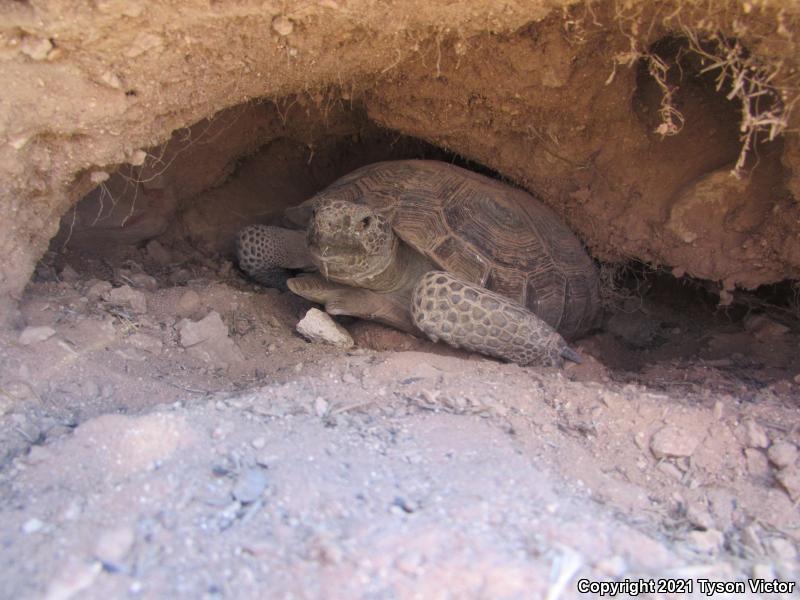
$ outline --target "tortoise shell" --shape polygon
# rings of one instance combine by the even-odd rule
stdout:
[[[395,232],[404,242],[428,257],[442,269],[517,301],[540,317],[568,339],[579,336],[597,325],[600,312],[599,279],[596,269],[578,239],[552,211],[526,192],[503,183],[444,162],[419,160],[378,162],[361,168],[339,179],[301,206],[308,207],[320,199],[336,199],[369,205],[390,222]]]

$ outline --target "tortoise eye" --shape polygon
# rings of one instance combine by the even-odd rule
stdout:
[[[360,229],[366,229],[371,223],[371,217],[367,216],[360,221],[359,225]]]

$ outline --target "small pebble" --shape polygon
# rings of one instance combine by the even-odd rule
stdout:
[[[723,544],[725,539],[723,533],[714,529],[710,529],[705,531],[693,531],[689,533],[689,538],[692,544],[698,551],[711,554],[719,551]]]
[[[201,300],[199,294],[193,290],[189,290],[184,292],[178,301],[177,310],[179,316],[191,316],[200,306]]]
[[[233,488],[232,493],[235,499],[244,504],[254,503],[262,494],[266,488],[268,482],[265,472],[260,468],[250,468],[243,471],[239,476]]]
[[[616,578],[622,577],[628,569],[627,563],[623,557],[619,555],[613,555],[613,556],[600,560],[595,566],[598,570],[609,577]]]
[[[54,335],[56,332],[53,328],[46,326],[39,326],[35,327],[27,327],[23,330],[18,339],[19,343],[23,345],[29,345],[45,341]]]
[[[260,437],[253,439],[251,442],[252,447],[256,449],[262,449],[266,446],[266,441],[264,437]]]
[[[92,301],[96,301],[104,296],[110,292],[113,288],[112,284],[107,281],[97,281],[96,283],[92,284],[86,292],[87,298]]]
[[[279,35],[284,37],[290,35],[293,31],[293,22],[285,16],[281,15],[274,18],[272,22],[272,27],[275,32]]]
[[[714,525],[714,520],[709,511],[701,505],[693,503],[686,508],[686,516],[688,521],[693,525],[699,529],[711,529]]]
[[[782,440],[771,445],[767,452],[768,459],[776,468],[784,468],[794,464],[796,461],[798,454],[798,448],[793,444]]]
[[[776,479],[787,493],[792,501],[792,502],[796,502],[800,501],[800,470],[796,465],[792,465],[778,471],[775,475]]]
[[[797,547],[789,540],[781,537],[770,538],[766,543],[766,546],[768,551],[771,556],[781,561],[796,562],[798,557]]]
[[[751,573],[753,578],[756,579],[772,580],[776,578],[776,574],[772,565],[760,563],[753,565]]]
[[[423,561],[422,555],[418,552],[409,551],[403,554],[396,559],[395,564],[400,571],[408,575],[414,575],[418,572]]]
[[[134,545],[135,539],[135,531],[130,527],[125,526],[105,531],[100,534],[95,545],[94,552],[97,559],[107,564],[117,565],[124,561]]]
[[[754,448],[766,448],[769,444],[769,440],[764,429],[754,421],[748,420],[745,424],[746,442],[749,447]]]
[[[22,527],[22,531],[27,534],[35,533],[41,530],[44,526],[43,522],[36,518],[31,518],[24,523]]]
[[[318,397],[315,399],[314,406],[315,412],[319,418],[320,417],[324,416],[328,410],[329,406],[328,402],[322,397]]]
[[[147,303],[145,295],[140,291],[134,289],[127,285],[112,289],[103,295],[103,299],[113,304],[130,307],[133,312],[137,314],[143,314],[147,313]]]
[[[699,442],[696,438],[684,430],[672,425],[667,425],[655,433],[650,440],[650,449],[656,458],[675,457],[688,457],[693,454]]]

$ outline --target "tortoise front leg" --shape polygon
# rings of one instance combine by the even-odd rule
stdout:
[[[313,302],[324,305],[326,312],[332,315],[346,315],[379,322],[409,333],[418,334],[408,310],[409,298],[407,294],[381,293],[361,288],[356,288],[328,281],[316,273],[288,279],[288,287],[292,292]]]
[[[289,269],[296,269],[310,270],[315,268],[310,258],[305,239],[305,232],[264,225],[250,225],[240,231],[237,240],[237,257],[240,268],[253,279],[265,286],[286,289],[286,280],[290,274]]]
[[[451,345],[511,361],[523,365],[533,364],[562,366],[564,358],[581,363],[579,356],[551,326],[521,305],[499,294],[460,279],[447,272],[431,271],[422,277],[413,290],[411,312],[415,325],[433,341],[443,340]]]

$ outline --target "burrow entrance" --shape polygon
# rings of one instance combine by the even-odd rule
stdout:
[[[36,271],[29,297],[37,285],[80,282],[78,291],[111,310],[115,318],[138,320],[128,301],[114,304],[118,287],[148,294],[167,295],[194,308],[176,313],[159,327],[170,329],[181,319],[200,316],[204,309],[183,297],[220,283],[265,296],[264,304],[282,308],[289,324],[311,305],[282,291],[255,287],[236,266],[234,247],[236,233],[248,223],[283,223],[283,209],[306,200],[338,178],[363,165],[384,160],[418,158],[446,161],[518,186],[518,181],[446,148],[378,125],[369,115],[367,104],[344,97],[333,89],[315,98],[303,95],[236,106],[175,134],[167,144],[141,153],[137,164],[124,165],[113,173],[100,169],[86,174],[98,186],[62,217],[61,227]],[[800,366],[795,357],[799,289],[792,279],[751,289],[726,289],[726,283],[686,275],[683,268],[614,256],[614,231],[594,246],[579,228],[585,219],[574,206],[555,207],[587,245],[601,274],[604,309],[603,326],[579,343],[593,363],[581,377],[599,381],[611,378],[664,386],[678,370],[685,379],[687,365],[699,369],[696,380],[702,382],[707,364],[724,371],[736,385],[794,387],[793,376]],[[648,74],[647,60],[639,65],[631,107],[637,124],[653,135],[662,119],[663,85],[676,91],[671,101],[686,131],[661,140],[672,187],[679,190],[665,227],[697,237],[681,227],[705,226],[704,220],[712,217],[697,200],[709,172],[715,181],[734,164],[740,151],[736,107],[724,99],[679,38],[665,38],[651,49],[671,68],[660,81]],[[382,351],[421,348],[448,353],[456,352],[376,325],[343,319],[368,348]],[[780,174],[779,147],[762,145],[750,166],[755,191],[764,189],[763,182]],[[732,231],[742,232],[738,222],[764,210],[766,199],[755,196],[725,218]],[[269,371],[258,358],[242,370],[224,361],[224,370],[243,386]],[[220,313],[231,334],[237,333],[237,319],[258,320],[227,309]],[[693,149],[691,161],[682,154],[687,146]]]

